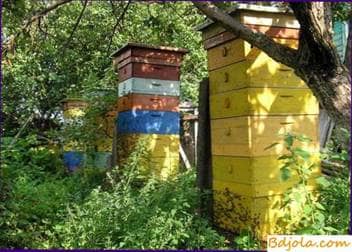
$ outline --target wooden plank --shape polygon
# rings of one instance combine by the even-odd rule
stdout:
[[[281,64],[270,58],[263,60],[259,57],[254,60],[247,60],[232,64],[209,72],[210,88],[210,95],[247,87],[265,87],[269,88],[271,87],[294,88],[308,88],[303,80],[296,76],[293,69]]]
[[[212,95],[210,97],[210,111],[211,119],[227,118],[227,117],[251,115],[282,115],[319,114],[319,106],[317,101],[312,92],[308,89],[297,89],[275,88],[246,88],[238,90]]]
[[[279,155],[252,157],[219,156],[212,155],[212,165],[213,169],[212,172],[214,180],[232,183],[248,183],[253,185],[257,184],[272,183],[278,183],[282,182],[280,169],[284,163],[283,159],[278,161]],[[313,170],[312,175],[317,176],[321,174],[320,167],[319,153],[315,153],[309,162],[318,164]],[[291,180],[298,181],[298,175],[293,173],[291,179]]]
[[[283,182],[276,183],[254,184],[239,183],[235,183],[213,180],[213,190],[218,191],[228,191],[236,195],[248,197],[264,197],[276,195],[280,195],[284,194],[287,190],[299,182],[291,180]],[[316,182],[316,178],[309,178],[308,183],[307,190],[314,190],[317,186]]]
[[[241,13],[235,13],[232,17],[246,26],[251,28],[252,25],[256,25],[267,26],[278,28],[288,28],[299,29],[300,27],[299,23],[292,14],[284,13],[272,13],[241,11]],[[204,41],[217,35],[225,31],[225,28],[224,28],[218,24],[213,24],[206,28],[202,32],[202,37]]]
[[[249,157],[260,156],[279,155],[284,154],[285,149],[283,143],[283,134],[288,133],[304,134],[313,140],[311,143],[301,143],[300,146],[314,152],[319,152],[318,115],[314,115],[288,116],[255,116],[228,118],[224,119],[211,120],[211,133],[212,155],[235,156]],[[266,148],[274,143],[280,143],[270,149]]]
[[[180,81],[161,80],[157,79],[135,78],[131,78],[118,84],[118,96],[121,97],[130,93],[145,94],[157,95],[176,96],[180,95]]]
[[[160,65],[145,63],[129,63],[123,67],[118,70],[119,80],[120,82],[133,77],[146,78],[158,79],[165,80],[173,80],[178,81],[180,78],[180,71],[179,67],[172,66]]]
[[[213,191],[214,199],[214,221],[216,225],[227,230],[237,233],[241,231],[250,228],[254,231],[256,236],[264,240],[267,234],[271,234],[277,231],[276,223],[279,216],[282,216],[282,212],[281,208],[283,205],[283,195],[276,195],[272,196],[255,198],[256,197],[246,197],[233,194],[227,191]]]
[[[269,61],[272,61],[270,57],[266,54],[257,48],[252,46],[247,42],[241,39],[236,39],[231,41],[230,41],[213,48],[207,51],[208,61],[208,67],[209,71],[210,71],[238,62],[245,60],[257,60],[259,64],[264,64]],[[298,48],[298,40],[292,39],[273,39],[277,42],[288,46],[292,48]]]
[[[181,63],[183,55],[183,53],[181,53],[170,51],[146,48],[140,48],[136,47],[134,48],[130,48],[114,58],[117,64],[120,64],[127,59],[132,58],[130,57],[135,57],[147,60],[158,60],[166,63],[175,64],[179,66]]]
[[[126,111],[119,113],[117,121],[117,131],[120,133],[130,133],[153,134],[179,134],[180,122],[179,113],[177,112],[160,111],[144,110],[139,110],[135,111]]]
[[[117,139],[118,144],[117,147],[117,151],[119,152],[119,156],[126,157],[133,152],[138,144],[143,144],[145,147],[149,157],[179,157],[179,148],[180,142],[179,135],[169,135],[147,134],[120,134]]]
[[[178,105],[179,107],[179,98],[175,96],[165,96],[155,95],[139,94],[131,93],[118,99],[119,104],[118,108],[119,112],[129,110],[152,110],[169,111],[178,112],[179,110]]]
[[[268,26],[279,27],[283,27],[299,29],[300,27],[298,20],[296,20],[295,16],[291,14],[287,13],[270,13],[260,12],[262,13],[248,11],[244,11],[239,15],[241,15],[240,19],[243,24],[261,25]]]
[[[212,176],[211,161],[212,157],[211,152],[210,119],[209,104],[209,79],[205,79],[201,81],[199,88],[199,127],[197,141],[197,160],[196,164],[197,172],[197,184],[201,192],[212,189]],[[204,216],[212,216],[212,199],[209,200],[205,195],[201,195],[201,214]]]
[[[153,177],[157,179],[164,180],[174,177],[179,171],[179,157],[155,157],[151,158],[140,158],[138,161],[138,167],[140,174],[146,177]],[[117,161],[119,165],[124,165],[127,159],[119,157],[119,160]]]
[[[299,39],[299,29],[280,27],[267,26],[259,25],[246,25],[246,27],[251,29],[252,31],[259,32],[263,33],[273,38],[292,39]],[[233,33],[224,30],[224,31],[204,41],[203,40],[204,48],[207,50],[221,44],[237,38],[237,36]]]
[[[132,63],[144,63],[158,65],[170,66],[179,67],[181,64],[181,62],[167,61],[163,59],[153,58],[147,58],[141,57],[133,56],[125,59],[117,64],[118,69],[120,69],[124,67],[126,65]]]

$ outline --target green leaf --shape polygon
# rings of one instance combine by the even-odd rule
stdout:
[[[291,147],[293,144],[294,140],[294,136],[290,134],[286,134],[284,138],[284,141],[287,147]]]
[[[312,214],[311,213],[313,210],[313,208],[309,205],[305,205],[303,210],[306,215]]]
[[[280,169],[281,175],[281,179],[282,181],[286,181],[291,177],[291,173],[290,169],[286,166],[285,166]]]
[[[275,146],[279,144],[279,143],[276,142],[264,148],[264,150],[267,150],[274,147]]]
[[[316,180],[316,181],[320,187],[321,186],[323,188],[328,188],[331,184],[325,177],[321,176],[322,177],[318,177]]]
[[[280,156],[277,160],[283,160],[292,158],[292,155],[284,155]]]
[[[308,137],[304,135],[299,135],[297,136],[297,140],[299,140],[301,142],[311,142],[312,140]]]
[[[308,151],[301,149],[303,148],[297,147],[293,149],[293,152],[302,158],[306,161],[308,161],[310,159],[311,155]]]

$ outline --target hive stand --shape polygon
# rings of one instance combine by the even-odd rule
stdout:
[[[213,22],[207,22],[199,28],[202,32],[204,46],[207,51],[210,91],[210,105],[213,185],[214,195],[214,217],[216,224],[223,228],[237,233],[244,229],[251,227],[261,239],[265,239],[266,235],[275,232],[277,219],[280,213],[280,205],[285,191],[298,181],[297,175],[286,181],[280,180],[280,169],[282,162],[277,158],[284,153],[284,148],[281,134],[288,133],[304,134],[313,140],[309,143],[301,144],[303,148],[314,153],[319,153],[318,128],[318,120],[319,108],[317,100],[303,81],[295,75],[293,69],[277,62],[264,53]],[[253,30],[265,33],[276,41],[293,48],[298,47],[299,23],[291,13],[278,8],[241,4],[230,12],[234,18]],[[310,183],[310,189],[314,189],[314,177],[321,173],[318,167],[314,170]],[[282,143],[272,148],[266,148],[276,142]],[[312,159],[319,163],[316,154]]]
[[[177,173],[179,162],[179,112],[180,76],[180,67],[183,55],[188,51],[183,49],[168,47],[159,47],[135,43],[129,43],[112,54],[114,64],[117,68],[119,78],[118,91],[118,108],[119,114],[117,120],[117,163],[121,165],[137,147],[138,143],[142,141],[148,151],[148,155],[144,160],[147,168],[143,172],[149,175],[151,174],[161,179],[165,179]]]

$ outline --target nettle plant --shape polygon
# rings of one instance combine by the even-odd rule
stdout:
[[[281,155],[278,159],[282,161],[282,165],[280,168],[282,182],[291,179],[297,182],[286,191],[282,200],[281,209],[282,216],[279,219],[277,224],[279,231],[284,231],[285,233],[312,234],[323,234],[329,232],[333,232],[332,227],[325,227],[325,208],[319,202],[319,193],[309,185],[314,177],[318,185],[322,187],[326,187],[330,184],[323,176],[315,175],[317,166],[319,165],[317,157],[318,153],[311,153],[299,146],[304,143],[308,143],[312,140],[303,135],[299,135],[288,133],[284,135],[284,144],[286,151],[285,155]]]

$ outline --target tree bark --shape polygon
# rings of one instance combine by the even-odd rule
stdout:
[[[296,74],[305,81],[322,106],[334,121],[343,125],[344,127],[349,128],[351,99],[350,75],[348,70],[342,63],[332,42],[331,30],[332,24],[330,3],[320,2],[290,3],[296,17],[300,24],[301,28],[299,46],[298,50],[288,48],[277,43],[267,36],[259,32],[254,32],[237,21],[225,12],[218,8],[210,2],[193,2],[193,4],[212,20],[220,24],[227,30],[262,50],[275,60],[288,66],[294,69]]]

